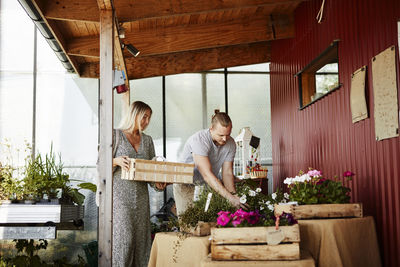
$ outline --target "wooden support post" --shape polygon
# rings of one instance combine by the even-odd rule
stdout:
[[[98,189],[100,193],[99,222],[98,230],[99,252],[99,266],[112,266],[112,219],[113,215],[112,169],[112,156],[113,102],[113,92],[112,88],[113,80],[113,69],[114,25],[115,21],[114,19],[113,10],[106,10],[100,9],[100,98],[99,102],[100,130],[99,170],[99,177],[100,181]]]

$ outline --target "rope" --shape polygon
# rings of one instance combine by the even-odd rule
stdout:
[[[317,20],[319,24],[322,22],[324,8],[325,0],[323,0],[321,6],[321,7],[316,17]]]

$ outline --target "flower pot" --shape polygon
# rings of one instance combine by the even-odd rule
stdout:
[[[59,199],[57,198],[53,199],[48,200],[50,201],[49,204],[54,205],[58,205],[59,203]]]
[[[35,204],[36,203],[35,200],[24,200],[24,203],[27,204]]]
[[[46,205],[50,203],[49,199],[40,199],[37,203],[36,201],[37,204]]]

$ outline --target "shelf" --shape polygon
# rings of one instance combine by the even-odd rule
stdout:
[[[19,223],[49,223],[47,222],[58,223],[72,221],[76,221],[83,218],[84,212],[84,206],[68,205],[51,205],[19,204],[2,204],[0,207],[0,224]]]

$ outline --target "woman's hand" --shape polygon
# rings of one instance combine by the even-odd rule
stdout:
[[[165,189],[168,184],[169,183],[157,182],[156,181],[155,186],[158,190],[162,190],[161,191]]]
[[[130,161],[129,157],[125,156],[121,156],[119,157],[113,158],[113,167],[118,166],[120,166],[122,170],[123,169],[127,171],[129,171],[130,165]]]

